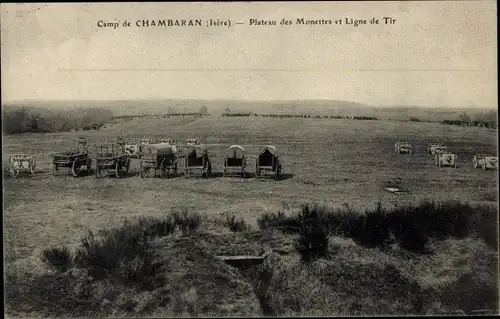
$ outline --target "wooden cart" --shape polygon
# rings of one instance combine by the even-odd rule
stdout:
[[[185,177],[190,177],[193,170],[201,172],[201,177],[209,177],[211,174],[211,162],[208,154],[208,150],[204,147],[199,145],[194,145],[187,149],[187,154],[185,158],[184,169],[185,173]]]
[[[12,178],[16,178],[22,172],[29,172],[30,174],[34,174],[36,165],[36,158],[30,154],[12,154],[9,158],[9,168],[8,170]]]
[[[479,168],[479,166],[482,170],[493,169],[498,169],[498,157],[490,154],[475,154],[473,158],[473,167],[475,168]]]
[[[130,166],[130,160],[123,150],[119,145],[112,145],[100,145],[96,146],[96,178],[104,177],[113,172],[117,178],[125,177],[129,170]]]
[[[232,145],[227,149],[224,163],[224,167],[223,176],[226,176],[232,173],[238,173],[241,177],[246,178],[247,176],[247,163],[243,147],[239,145]]]
[[[282,165],[277,154],[275,146],[268,145],[260,149],[259,154],[256,160],[256,176],[258,177],[263,176],[267,173],[272,173],[275,179],[278,179],[280,174],[282,174]]]
[[[397,141],[395,144],[395,152],[398,154],[411,154],[412,152],[412,146],[411,144],[407,142],[403,142]]]
[[[458,168],[457,159],[457,155],[453,153],[449,152],[445,151],[447,152],[443,152],[435,153],[435,165],[439,167],[447,166],[450,167]]]
[[[54,154],[52,157],[52,167],[53,175],[56,176],[60,175],[60,168],[65,168],[72,173],[73,176],[76,177],[80,176],[81,170],[84,165],[87,172],[89,172],[91,168],[91,159],[88,152],[87,143],[84,138],[78,138],[73,148],[69,151],[61,153]]]
[[[447,147],[442,145],[443,144],[430,144],[428,148],[428,152],[433,156],[435,156],[435,154],[440,153],[447,152]]]
[[[140,158],[140,176],[143,178],[151,175],[156,178],[158,170],[160,173],[160,177],[163,178],[172,175],[177,175],[178,163],[178,150],[176,146],[165,143],[159,143],[157,144],[146,144],[142,146],[142,150]]]

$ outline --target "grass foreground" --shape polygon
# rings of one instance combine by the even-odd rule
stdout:
[[[471,205],[456,202],[434,203],[427,202],[416,206],[397,207],[388,211],[378,206],[365,212],[355,212],[347,207],[341,211],[315,205],[306,205],[296,212],[279,212],[260,215],[257,230],[234,216],[211,218],[187,211],[170,213],[163,217],[141,218],[125,222],[121,227],[96,233],[88,232],[75,247],[47,247],[39,258],[48,267],[45,273],[34,274],[7,272],[6,277],[6,312],[10,317],[39,316],[246,316],[275,315],[279,316],[400,315],[429,315],[453,313],[469,314],[479,309],[487,309],[498,314],[498,212],[496,207]],[[265,256],[263,262],[257,265],[243,264],[235,268],[217,257],[237,255]]]

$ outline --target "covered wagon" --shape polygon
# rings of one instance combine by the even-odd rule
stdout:
[[[476,168],[481,168],[482,170],[493,169],[498,169],[498,157],[490,154],[475,154],[473,158],[473,167]]]
[[[148,176],[156,177],[158,170],[161,178],[171,175],[176,175],[178,167],[178,150],[177,146],[166,143],[157,143],[155,144],[146,144],[142,146],[140,157],[140,176],[144,178]]]
[[[185,177],[190,177],[193,170],[200,172],[202,177],[209,177],[211,174],[211,163],[207,148],[203,146],[199,145],[193,145],[188,148],[186,153],[184,167],[185,173]]]
[[[88,173],[91,168],[91,160],[88,149],[86,139],[80,136],[75,142],[72,149],[52,155],[52,167],[53,175],[56,176],[60,174],[61,168],[65,168],[72,173],[73,176],[76,177],[80,176],[81,170],[83,166]]]
[[[247,162],[244,149],[241,145],[231,145],[226,151],[224,163],[224,167],[223,176],[226,176],[232,173],[238,173],[242,177],[247,177]]]
[[[282,173],[282,165],[280,162],[279,156],[277,155],[277,151],[275,146],[268,145],[260,149],[259,154],[256,160],[256,177],[263,176],[267,173],[272,173],[277,180]]]

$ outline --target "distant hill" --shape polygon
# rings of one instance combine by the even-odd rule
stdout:
[[[414,117],[427,121],[441,121],[445,119],[456,119],[465,112],[473,118],[487,114],[491,117],[492,112],[497,113],[497,108],[443,108],[436,106],[432,107],[410,106],[374,106],[350,101],[334,100],[311,100],[261,101],[237,100],[168,99],[170,100],[124,100],[94,101],[90,100],[82,101],[51,101],[29,100],[2,105],[3,108],[10,106],[19,106],[54,109],[89,108],[103,108],[108,109],[117,115],[157,114],[198,112],[201,107],[207,107],[209,114],[223,114],[227,108],[232,112],[242,112],[266,114],[272,113],[277,114],[308,114],[354,116],[372,116],[382,119],[399,119],[404,120]]]

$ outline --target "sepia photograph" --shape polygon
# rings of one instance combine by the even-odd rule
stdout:
[[[239,317],[499,315],[499,229],[497,1],[476,0],[472,1],[377,1],[46,3],[0,3],[3,200],[4,310],[5,318],[134,317]]]

